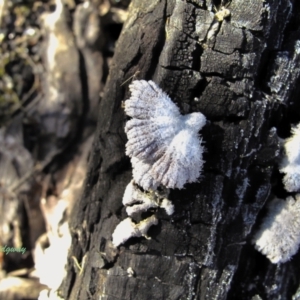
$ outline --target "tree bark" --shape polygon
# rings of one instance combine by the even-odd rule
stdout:
[[[251,238],[264,213],[265,204],[275,196],[285,197],[278,168],[280,144],[278,137],[284,138],[289,135],[291,124],[300,120],[299,110],[300,104],[298,95],[299,69],[300,6],[297,1],[275,0],[269,2],[234,0],[226,8],[230,10],[230,16],[225,18],[212,12],[213,3],[221,12],[220,1],[194,1],[168,0],[156,1],[134,0],[131,4],[128,17],[118,42],[100,106],[96,133],[83,195],[75,205],[70,222],[72,241],[67,267],[68,275],[61,288],[65,299],[232,299],[291,299],[299,287],[299,253],[289,263],[273,265],[251,245]],[[171,190],[169,198],[175,204],[175,213],[170,217],[158,211],[159,225],[152,227],[149,232],[150,240],[135,237],[116,249],[112,244],[112,234],[118,223],[127,216],[121,202],[124,191],[132,176],[130,161],[125,154],[126,137],[124,127],[127,118],[122,107],[122,101],[129,98],[128,82],[123,83],[132,76],[137,79],[154,80],[180,108],[183,114],[200,110],[209,120],[201,132],[206,150],[204,155],[205,163],[202,177],[197,183],[187,184],[185,190]],[[73,256],[81,264],[82,272],[75,266]]]

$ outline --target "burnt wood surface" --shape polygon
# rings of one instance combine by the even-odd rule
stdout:
[[[299,83],[300,25],[300,6],[297,1],[281,0],[266,1],[256,0],[251,1],[233,0],[227,7],[231,13],[228,18],[217,20],[212,8],[222,9],[220,1],[200,1],[163,0],[159,1],[133,0],[129,8],[129,14],[117,44],[98,113],[98,123],[83,195],[76,204],[71,215],[70,226],[72,241],[67,267],[68,275],[60,288],[64,299],[139,299],[292,299],[299,299],[296,294],[300,278],[299,266],[300,258],[298,253],[289,263],[273,265],[251,245],[251,239],[265,212],[264,207],[273,196],[285,197],[277,164],[280,157],[280,139],[289,136],[291,125],[300,121]],[[150,241],[140,237],[131,239],[117,249],[112,246],[112,234],[117,224],[127,216],[121,201],[124,191],[132,176],[130,160],[125,154],[126,136],[123,129],[127,119],[121,103],[130,96],[128,88],[130,80],[122,84],[132,76],[136,79],[154,80],[172,99],[180,108],[182,113],[201,111],[207,118],[208,122],[201,132],[205,145],[203,174],[198,183],[187,184],[183,190],[172,190],[169,197],[175,205],[175,213],[169,217],[162,211],[156,212],[160,223],[149,230]],[[81,264],[82,272],[76,268],[73,257]],[[132,277],[128,272],[128,267],[134,271]]]

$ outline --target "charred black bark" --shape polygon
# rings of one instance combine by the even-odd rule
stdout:
[[[118,42],[100,107],[96,134],[83,196],[76,204],[71,217],[72,247],[69,255],[68,274],[63,286],[64,299],[290,299],[299,285],[299,254],[290,262],[280,265],[273,265],[252,247],[251,238],[256,226],[264,212],[264,206],[270,198],[284,194],[277,166],[280,146],[278,136],[284,138],[288,136],[291,123],[300,121],[298,92],[299,68],[300,6],[295,1],[281,0],[263,2],[259,0],[250,1],[234,0],[226,8],[230,10],[230,17],[211,12],[215,3],[208,1],[132,1],[128,18]],[[141,238],[131,239],[117,249],[112,246],[111,237],[115,227],[126,216],[122,203],[123,193],[132,176],[129,158],[125,156],[126,137],[124,133],[125,116],[121,103],[129,97],[128,83],[121,84],[132,76],[138,79],[153,80],[168,93],[183,113],[199,111],[206,115],[208,121],[202,132],[206,150],[204,171],[200,183],[188,184],[184,190],[172,190],[169,198],[175,204],[175,213],[170,217],[159,213],[160,224],[149,231],[152,240]],[[74,265],[71,256],[75,256],[84,269],[80,274]]]

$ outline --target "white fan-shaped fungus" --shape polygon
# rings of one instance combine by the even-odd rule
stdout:
[[[287,139],[284,145],[285,151],[285,156],[281,164],[280,172],[285,173],[283,180],[284,185],[285,189],[289,192],[300,192],[300,123],[292,130],[293,136]]]
[[[185,116],[181,115],[178,108],[171,100],[153,81],[135,81],[130,85],[131,97],[125,101],[125,111],[132,119],[126,123],[125,129],[128,139],[126,146],[126,154],[131,158],[134,180],[129,183],[124,193],[123,200],[127,214],[131,217],[134,213],[146,211],[152,208],[164,208],[168,215],[172,215],[174,211],[174,206],[166,197],[165,192],[159,192],[156,188],[160,185],[169,188],[183,188],[184,184],[190,182],[195,182],[200,175],[203,163],[202,155],[203,149],[198,134],[199,130],[205,125],[206,119],[202,113],[192,113]],[[149,228],[158,223],[157,216],[153,215],[136,224],[129,217],[119,223],[112,234],[112,243],[116,247],[124,243],[131,237],[145,237]],[[143,192],[136,184],[140,185],[144,190]]]
[[[300,194],[296,194],[296,200],[290,196],[286,200],[278,199],[274,199],[270,204],[268,208],[269,209],[267,217],[264,220],[259,231],[256,234],[253,239],[253,243],[255,244],[255,248],[266,256],[273,263],[283,263],[289,260],[298,250],[300,242]]]
[[[205,125],[206,119],[204,115],[198,112],[185,115],[181,115],[178,108],[164,92],[152,81],[139,80],[141,81],[133,81],[130,86],[131,98],[125,101],[125,111],[128,116],[133,118],[126,123],[125,129],[128,139],[126,146],[126,154],[131,157],[131,161],[133,166],[133,175],[135,182],[141,186],[146,190],[155,189],[161,184],[169,188],[183,188],[184,183],[195,182],[200,175],[203,164],[202,154],[203,150],[198,134],[199,130]]]

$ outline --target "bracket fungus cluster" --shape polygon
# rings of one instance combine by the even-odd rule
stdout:
[[[133,213],[145,211],[151,208],[164,208],[169,216],[173,213],[174,208],[171,202],[157,190],[158,186],[163,189],[174,188],[182,189],[186,183],[195,182],[200,176],[204,161],[202,157],[203,149],[198,132],[206,124],[206,118],[202,113],[197,112],[181,116],[179,109],[165,93],[152,81],[136,80],[130,85],[131,97],[125,101],[125,112],[131,118],[126,124],[125,129],[128,139],[126,146],[126,153],[131,159],[133,170],[133,181],[127,186],[123,199],[129,217],[121,222],[116,228],[113,234],[113,245],[118,246],[133,236],[145,236],[150,225],[157,224],[156,216],[152,216],[135,225],[131,217]]]
[[[147,231],[153,225],[159,224],[155,214],[135,224],[134,219],[134,214],[164,208],[168,215],[172,215],[174,211],[174,206],[168,198],[168,189],[173,188],[182,189],[186,183],[195,182],[200,176],[204,161],[202,157],[203,149],[198,132],[207,123],[204,115],[198,112],[185,115],[181,115],[179,109],[165,93],[152,81],[141,80],[132,82],[130,86],[131,96],[125,103],[125,112],[131,118],[126,124],[125,129],[128,139],[126,146],[126,153],[131,159],[133,170],[133,180],[128,184],[123,197],[123,201],[128,217],[118,224],[112,236],[115,248],[122,244],[132,237],[147,237]],[[268,257],[272,263],[282,263],[288,261],[298,250],[300,243],[300,193],[294,197],[290,196],[286,200],[276,199],[271,202],[267,216],[253,239],[256,249]],[[285,189],[289,192],[299,192],[300,188],[300,123],[293,131],[293,136],[284,142],[285,154],[280,166],[280,172],[285,174],[283,180]]]
[[[283,263],[288,261],[298,251],[300,243],[300,195],[299,193],[294,196],[296,197],[290,196],[285,200],[279,199],[274,199],[270,204],[268,208],[268,214],[265,219],[264,219],[259,231],[254,236],[253,241],[256,249],[265,255],[273,263]],[[285,190],[292,193],[300,191],[300,123],[292,131],[292,136],[284,141],[284,155],[280,165],[279,171],[284,174],[283,183]]]

